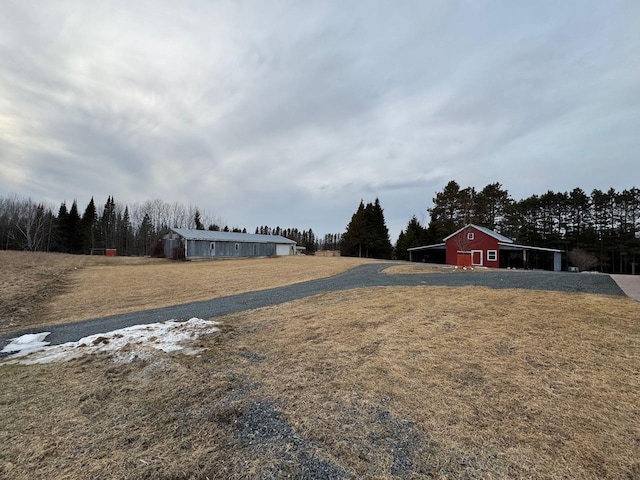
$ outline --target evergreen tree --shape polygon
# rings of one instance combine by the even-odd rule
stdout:
[[[464,198],[466,193],[461,190],[457,182],[451,180],[445,187],[442,192],[436,193],[436,197],[432,199],[434,206],[428,210],[430,217],[429,228],[434,236],[441,239],[447,236],[465,225],[466,221],[470,216],[466,208],[470,205]],[[465,189],[467,193],[469,189]]]
[[[204,226],[201,221],[201,216],[199,210],[196,209],[194,218],[194,222],[197,230],[203,230],[205,229]]]
[[[118,243],[117,247],[118,255],[122,255],[126,256],[131,255],[134,243],[133,227],[132,226],[128,206],[126,206],[123,214],[118,216]]]
[[[408,223],[406,230],[400,232],[396,245],[395,255],[398,260],[409,260],[409,254],[408,249],[414,247],[421,246],[427,244],[426,237],[426,230],[414,215]]]
[[[139,251],[142,255],[146,256],[150,254],[153,238],[154,238],[152,221],[148,213],[145,213],[139,229],[139,235],[138,233],[139,243]]]
[[[82,245],[82,250],[84,254],[90,253],[93,248],[95,248],[95,226],[97,222],[97,214],[93,197],[92,197],[84,212],[80,222],[79,234]]]
[[[392,247],[389,237],[383,212],[378,197],[374,203],[369,203],[365,206],[361,199],[358,209],[352,218],[343,237],[343,240],[340,248],[342,256],[356,256],[360,257],[364,256],[374,258],[391,258],[392,252]]]
[[[66,202],[62,202],[59,209],[55,224],[56,238],[54,250],[59,252],[68,253],[70,249],[69,242],[70,244],[68,230],[69,216],[68,211],[66,206]]]
[[[343,237],[343,242],[341,248],[341,256],[353,256],[362,257],[363,249],[363,245],[366,241],[366,229],[365,206],[362,199],[357,210],[353,215],[345,233]]]
[[[116,242],[115,238],[116,234],[117,216],[115,202],[112,196],[109,196],[103,210],[103,213],[99,221],[99,238],[98,240],[101,247],[107,249],[111,249],[116,248]]]
[[[367,226],[369,243],[367,248],[369,252],[368,256],[374,258],[391,259],[393,250],[389,237],[388,229],[384,218],[384,214],[378,198],[376,198],[373,204],[369,204],[365,210],[368,211],[367,218],[368,216]]]
[[[576,188],[570,192],[568,197],[569,207],[569,212],[566,237],[571,249],[580,247],[582,242],[590,240],[587,238],[592,230],[591,201],[588,195],[581,188]],[[595,240],[595,236],[591,236],[591,241]]]
[[[80,219],[77,207],[77,201],[74,200],[71,209],[67,212],[66,202],[62,203],[59,209],[57,218],[55,220],[55,226],[56,236],[53,246],[54,250],[66,253],[78,254],[82,252],[82,247],[80,227]]]
[[[475,216],[474,223],[498,231],[502,229],[505,219],[507,213],[511,204],[513,203],[507,190],[503,190],[501,184],[497,182],[486,186],[475,196]]]
[[[81,218],[79,214],[76,200],[75,199],[67,217],[67,227],[66,227],[68,238],[68,244],[69,252],[75,254],[82,253],[82,241],[80,227]]]

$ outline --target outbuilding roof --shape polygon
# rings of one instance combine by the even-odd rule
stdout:
[[[537,247],[524,245],[520,245],[513,243],[505,245],[504,243],[498,242],[499,246],[503,246],[507,250],[532,250],[549,252],[562,253],[563,250],[551,248],[541,247]]]
[[[445,243],[438,243],[440,244],[435,244],[424,246],[420,246],[409,248],[407,248],[407,251],[416,251],[430,249],[440,249],[444,250],[446,245]]]
[[[445,242],[467,228],[473,228],[482,232],[496,239],[500,242],[507,243],[513,243],[513,240],[494,231],[488,228],[475,225],[476,224],[468,224],[463,227],[459,229],[442,240]]]
[[[295,245],[296,242],[282,236],[276,235],[253,234],[232,232],[217,231],[184,229],[176,228],[172,228],[169,230],[188,240],[221,241],[225,241],[243,243],[241,242],[258,243],[265,243],[288,244]]]

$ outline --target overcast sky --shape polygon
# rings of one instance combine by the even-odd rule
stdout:
[[[312,228],[318,234],[343,231],[360,202],[380,198],[393,243],[412,215],[424,220],[432,198],[452,178],[464,187],[499,182],[517,199],[554,190],[640,187],[640,1],[511,1],[340,1],[214,0],[170,1],[0,0],[0,195],[15,194],[56,205],[77,199],[82,212],[91,196],[102,206],[108,195],[129,204],[155,198],[195,205],[231,224],[253,230],[258,225]]]

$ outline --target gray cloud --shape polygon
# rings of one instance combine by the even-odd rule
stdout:
[[[639,172],[635,155],[640,149],[640,62],[639,4],[629,1],[565,3],[549,2],[359,2],[163,2],[83,2],[67,0],[41,4],[6,2],[0,22],[0,190],[54,202],[76,198],[82,203],[112,194],[128,203],[157,197],[194,204],[249,230],[259,224],[295,225],[323,232],[342,231],[361,198],[368,202],[379,195],[394,239],[412,214],[422,215],[436,192],[451,179],[477,188],[498,180],[517,198],[552,189],[628,187]]]

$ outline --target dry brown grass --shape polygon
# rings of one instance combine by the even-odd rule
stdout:
[[[69,275],[88,267],[118,267],[155,264],[163,260],[133,257],[122,257],[112,258],[101,256],[85,256],[31,252],[0,251],[0,333],[17,329],[45,321],[47,305],[51,300],[65,291],[69,286]]]
[[[314,256],[323,257],[339,257],[340,255],[340,251],[338,250],[322,250],[315,252]]]
[[[98,257],[19,252],[0,252],[0,264],[2,268],[2,288],[0,292],[0,332],[14,331],[25,327],[68,322],[180,304],[286,285],[335,275],[371,260],[351,258],[317,258],[309,256],[188,262],[173,262],[168,260],[132,257]]]
[[[199,357],[159,355],[156,359],[121,365],[99,357],[46,366],[3,366],[0,378],[0,478],[244,478],[300,476],[330,472],[358,478],[636,478],[640,477],[640,397],[640,304],[622,297],[478,288],[416,287],[385,287],[332,293],[223,318],[223,331],[198,342],[209,349]]]

